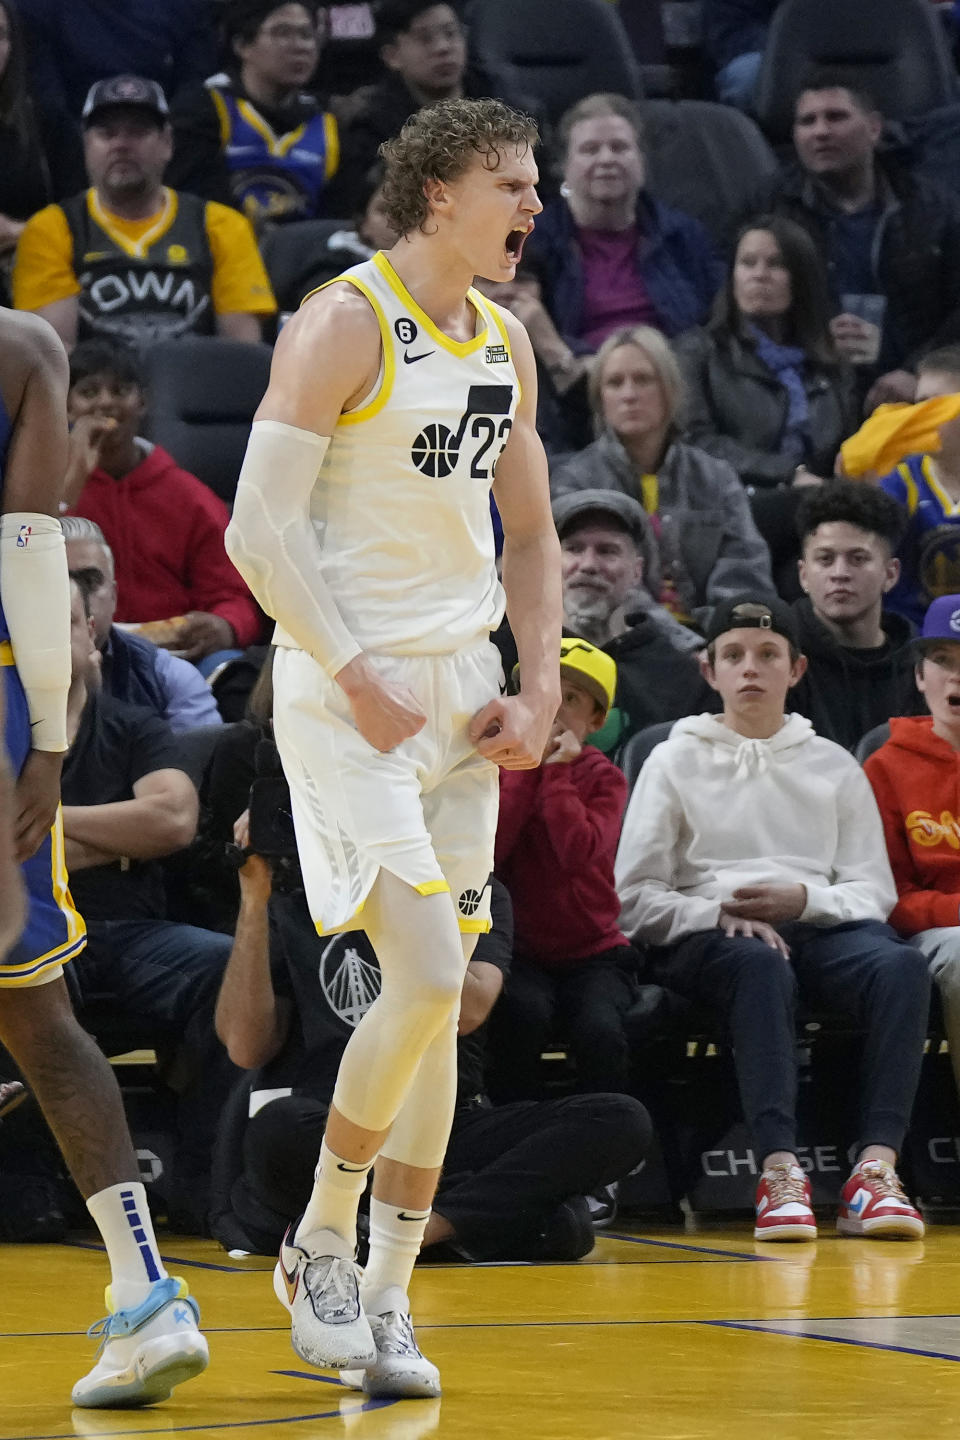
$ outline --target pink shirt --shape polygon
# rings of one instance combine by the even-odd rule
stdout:
[[[583,262],[584,277],[583,338],[593,351],[612,333],[623,327],[641,324],[661,328],[661,322],[637,268],[636,257],[639,235],[637,225],[622,231],[596,230],[578,227],[577,236]]]

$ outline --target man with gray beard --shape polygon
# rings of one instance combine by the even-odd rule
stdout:
[[[695,653],[702,647],[701,637],[675,619],[646,589],[645,580],[657,570],[657,550],[645,511],[633,498],[615,491],[589,489],[565,493],[553,501],[552,512],[561,543],[564,633],[583,637],[613,656],[618,666],[616,705],[605,726],[593,739],[607,754],[620,748],[638,729],[716,708],[713,694],[700,672]]]

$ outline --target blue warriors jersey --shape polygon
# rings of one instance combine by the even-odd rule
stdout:
[[[917,454],[909,457],[880,482],[881,488],[905,508],[908,516],[907,530],[900,548],[901,577],[885,601],[886,607],[920,625],[931,600],[943,595],[960,593],[960,502],[954,502],[935,478],[930,456]]]
[[[236,96],[227,84],[206,82],[219,119],[222,145],[234,202],[256,226],[265,221],[283,221],[313,218],[323,214],[322,194],[328,182],[337,171],[339,160],[339,142],[336,118],[328,112],[316,111],[290,132],[277,135],[249,100]]]
[[[5,959],[0,958],[0,987],[32,985],[42,981],[46,972],[52,972],[83,949],[86,939],[85,924],[73,905],[68,886],[61,818],[58,810],[56,822],[36,853],[21,867],[28,898],[27,922],[21,937]],[[0,669],[4,691],[5,713],[5,743],[14,776],[19,774],[31,749],[31,727],[26,696],[18,675],[6,622],[0,605]],[[0,396],[0,467],[5,467],[12,429],[8,414]]]

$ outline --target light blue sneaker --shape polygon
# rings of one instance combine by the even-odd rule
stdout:
[[[209,1362],[208,1342],[198,1330],[199,1309],[183,1278],[172,1276],[154,1282],[146,1299],[136,1307],[114,1311],[110,1286],[105,1293],[108,1315],[89,1328],[88,1335],[102,1337],[95,1365],[73,1388],[72,1397],[75,1406],[89,1408],[135,1408],[167,1399],[175,1386],[203,1371]]]

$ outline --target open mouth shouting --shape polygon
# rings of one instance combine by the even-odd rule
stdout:
[[[508,262],[514,265],[519,263],[524,245],[527,238],[534,228],[533,221],[528,224],[512,227],[507,236],[505,246],[505,251]]]

